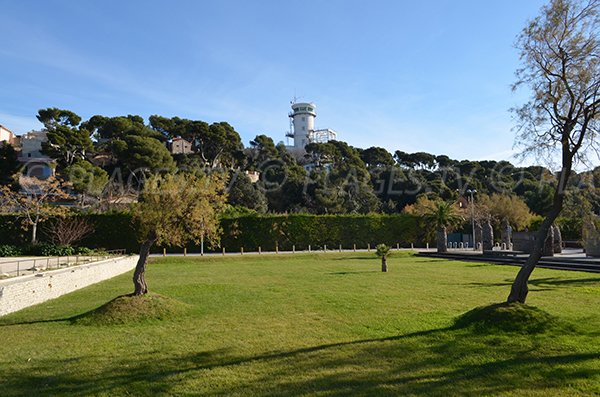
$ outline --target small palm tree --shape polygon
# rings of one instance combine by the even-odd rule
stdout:
[[[453,203],[438,200],[433,202],[425,210],[422,216],[427,225],[436,230],[437,244],[437,252],[443,253],[447,251],[447,234],[448,230],[458,226],[464,222],[464,218],[459,214],[458,210]]]
[[[376,255],[381,258],[382,264],[382,272],[387,272],[387,256],[389,255],[390,247],[384,244],[380,244],[376,246]]]

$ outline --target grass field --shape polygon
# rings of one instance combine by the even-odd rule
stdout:
[[[174,318],[118,325],[85,325],[71,320],[133,290],[129,274],[96,285],[0,319],[0,396],[75,395],[137,396],[142,395],[395,395],[438,396],[461,395],[568,396],[600,394],[600,275],[539,269],[534,272],[528,303],[558,317],[561,323],[537,334],[453,327],[454,318],[476,307],[504,301],[517,268],[394,255],[388,261],[390,273],[381,273],[378,258],[366,254],[317,254],[198,258],[169,258],[152,261],[147,276],[150,290],[183,303],[186,310]]]

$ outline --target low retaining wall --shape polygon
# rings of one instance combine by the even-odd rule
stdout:
[[[111,278],[134,269],[139,256],[128,256],[108,259],[103,261],[52,271],[43,272],[32,275],[0,280],[0,316],[20,310],[24,308],[56,298],[68,293]]]

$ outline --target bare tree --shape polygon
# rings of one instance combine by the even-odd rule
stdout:
[[[518,124],[517,144],[523,148],[522,156],[536,155],[538,159],[560,157],[561,166],[551,209],[539,229],[533,251],[524,265],[517,274],[507,301],[524,303],[528,293],[528,281],[542,255],[543,246],[552,225],[562,210],[566,187],[574,165],[578,162],[585,163],[587,154],[597,153],[598,121],[598,112],[600,104],[600,75],[599,0],[551,0],[549,4],[543,7],[539,16],[528,23],[518,38],[516,46],[521,52],[522,68],[517,71],[517,81],[514,87],[526,86],[531,89],[531,100],[515,110]]]
[[[59,217],[48,224],[44,229],[44,230],[49,237],[52,243],[58,245],[70,245],[80,240],[94,232],[94,227],[89,222],[82,218],[75,216],[69,217]]]
[[[64,213],[64,209],[58,206],[52,205],[53,202],[68,197],[61,188],[60,182],[54,178],[50,178],[45,180],[29,177],[23,177],[20,181],[22,191],[18,192],[13,191],[6,186],[0,187],[0,211],[6,213],[12,213],[22,218],[26,226],[31,226],[31,243],[36,245],[38,225],[44,220],[51,216]]]

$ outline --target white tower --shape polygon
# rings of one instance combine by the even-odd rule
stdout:
[[[316,109],[315,103],[292,103],[292,111],[289,115],[293,131],[291,131],[290,137],[293,137],[294,141],[293,149],[297,151],[302,151],[306,145],[310,142],[309,136],[314,130],[314,120],[316,116],[315,107]]]

